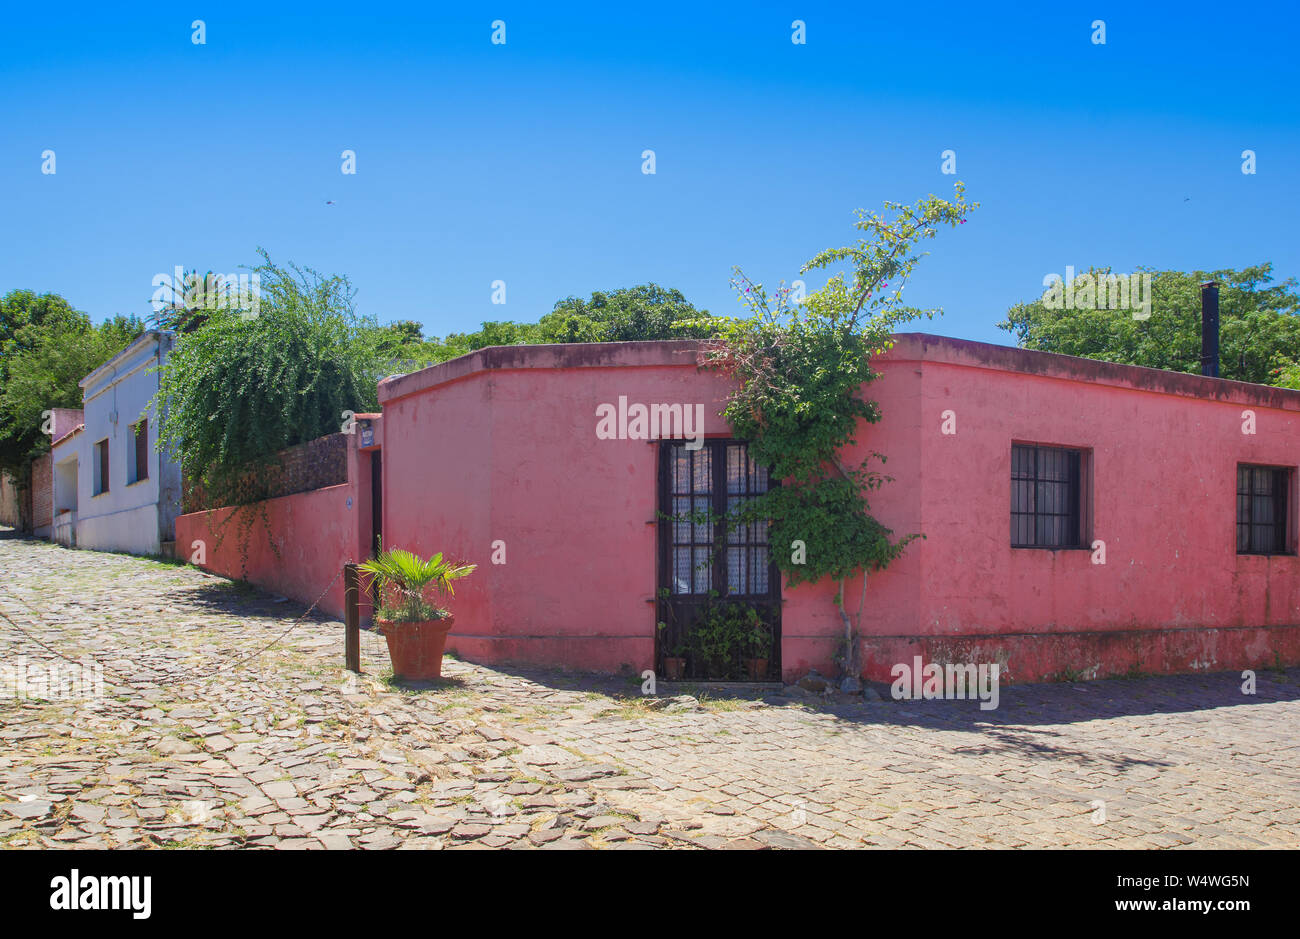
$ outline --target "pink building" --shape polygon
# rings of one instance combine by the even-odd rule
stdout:
[[[861,621],[864,675],[887,682],[895,662],[1001,663],[1009,680],[1238,668],[1299,662],[1296,466],[1300,461],[1300,392],[923,335],[906,333],[877,365],[883,377],[869,389],[884,418],[860,433],[860,453],[883,451],[894,480],[873,496],[873,513],[897,534],[923,533],[893,566],[870,577]],[[496,347],[381,383],[383,542],[426,554],[441,550],[480,567],[458,586],[450,648],[473,661],[542,663],[601,670],[660,668],[673,632],[689,629],[708,589],[734,595],[764,610],[778,636],[768,677],[793,678],[814,667],[829,674],[843,630],[829,582],[790,589],[766,561],[765,532],[723,534],[671,518],[684,507],[722,506],[768,485],[718,414],[728,388],[717,374],[697,368],[697,344],[678,342]],[[845,590],[851,614],[862,594],[860,580]]]

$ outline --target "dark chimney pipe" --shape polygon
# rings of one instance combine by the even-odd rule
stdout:
[[[1200,361],[1202,376],[1219,377],[1219,288],[1217,282],[1210,281],[1201,285],[1201,356]]]

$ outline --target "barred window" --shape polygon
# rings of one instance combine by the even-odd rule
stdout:
[[[744,443],[711,439],[696,451],[683,444],[671,444],[668,459],[668,497],[672,514],[668,559],[671,570],[671,593],[679,595],[704,595],[714,590],[723,595],[767,595],[771,588],[771,563],[767,522],[738,523],[729,528],[723,523],[744,503],[766,492],[771,484],[766,469],[756,464]],[[715,573],[715,559],[721,566]]]
[[[757,521],[734,526],[728,534],[727,569],[727,591],[728,595],[768,594],[770,559],[768,543],[768,522]],[[727,471],[727,511],[729,516],[745,502],[767,491],[769,486],[767,468],[758,465],[748,454],[748,447],[742,444],[731,444],[726,447]]]
[[[1288,493],[1290,486],[1291,472],[1289,468],[1245,465],[1237,465],[1237,554],[1289,554],[1288,523]]]
[[[711,557],[714,539],[714,524],[711,517],[713,484],[712,449],[707,447],[692,451],[683,444],[672,447],[670,492],[672,513],[672,591],[677,594],[705,594],[712,587]]]
[[[1011,543],[1013,547],[1069,548],[1083,547],[1081,487],[1082,451],[1062,448],[1016,444],[1012,446],[1011,511]]]

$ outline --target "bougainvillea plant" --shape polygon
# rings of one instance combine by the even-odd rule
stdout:
[[[871,451],[860,463],[849,462],[845,452],[856,445],[860,424],[880,421],[880,407],[864,395],[864,388],[879,377],[870,359],[888,349],[898,324],[940,314],[942,310],[910,308],[903,301],[904,287],[923,253],[916,246],[936,236],[942,227],[958,227],[979,203],[967,203],[960,181],[951,200],[930,195],[910,206],[886,201],[883,213],[857,211],[855,229],[862,234],[852,244],[819,252],[799,272],[834,270],[825,285],[801,298],[784,283],[771,294],[736,267],[733,284],[748,316],[725,319],[721,338],[707,343],[704,363],[735,382],[722,414],[738,437],[748,441],[751,456],[782,483],[740,507],[728,524],[768,520],[775,561],[790,585],[831,579],[839,585],[834,598],[845,631],[839,661],[847,682],[856,682],[860,671],[858,637],[866,595],[867,574],[889,565],[919,533],[897,536],[871,514],[868,496],[890,479],[869,465],[874,458],[884,465],[885,456]],[[846,582],[860,572],[863,582],[857,615],[851,619],[843,601]]]

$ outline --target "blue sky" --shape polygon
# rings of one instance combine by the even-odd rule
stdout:
[[[483,319],[535,320],[562,297],[656,280],[716,313],[739,310],[727,283],[733,263],[767,283],[794,276],[807,256],[852,237],[852,210],[949,191],[954,178],[940,174],[940,152],[952,148],[969,197],[983,204],[963,228],[940,236],[912,279],[910,302],[945,307],[943,319],[919,328],[965,338],[1010,342],[995,326],[1010,304],[1038,295],[1044,275],[1090,264],[1203,270],[1272,261],[1280,277],[1300,275],[1294,218],[1300,192],[1300,73],[1296,5],[1054,3],[1042,11],[1025,4],[556,4],[233,4],[205,2],[134,7],[9,5],[0,39],[0,288],[59,292],[97,319],[116,313],[148,313],[152,276],[178,266],[233,273],[256,253],[351,277],[361,313],[423,322],[427,336],[472,329]],[[342,150],[357,152],[357,175],[340,173]],[[1241,174],[1242,150],[1257,151],[1258,173]],[[806,45],[790,43],[792,20],[806,21]],[[656,150],[657,174],[641,173],[641,152]],[[44,149],[56,151],[57,174],[40,173]],[[206,45],[192,44],[190,22],[205,20]],[[494,19],[506,21],[506,45],[490,43]],[[491,304],[491,283],[505,280],[507,304]],[[1093,19],[1106,21],[1106,45],[1091,43]]]

